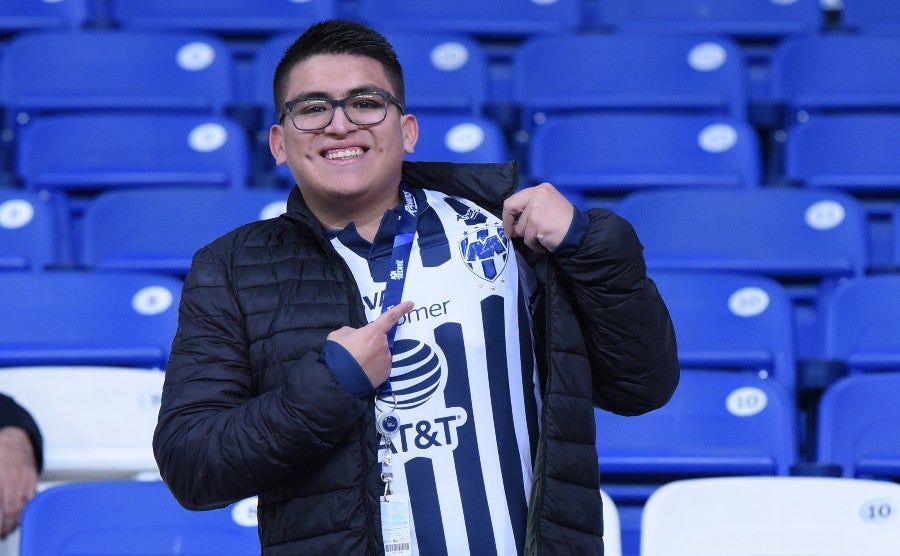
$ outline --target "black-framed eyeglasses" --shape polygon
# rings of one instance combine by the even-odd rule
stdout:
[[[339,100],[323,98],[301,98],[289,101],[284,104],[284,112],[290,115],[291,120],[295,128],[301,131],[313,131],[323,129],[329,125],[333,119],[336,108],[340,106],[351,123],[361,126],[379,124],[386,118],[388,103],[394,103],[403,115],[403,107],[395,97],[386,91],[370,91],[355,94]]]

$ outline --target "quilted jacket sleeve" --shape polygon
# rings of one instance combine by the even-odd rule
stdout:
[[[285,378],[281,387],[255,396],[251,384],[253,374],[260,371],[250,367],[246,320],[230,284],[226,264],[208,248],[196,254],[182,294],[178,329],[167,368],[158,422],[153,441],[154,452],[162,477],[181,504],[190,509],[212,509],[269,490],[286,478],[304,472],[304,466],[323,458],[355,424],[368,405],[344,391],[321,360],[318,349],[299,349],[295,358],[280,364],[292,366],[281,373]]]
[[[593,377],[593,397],[595,405],[612,412],[624,415],[637,415],[661,407],[670,399],[678,383],[680,371],[677,357],[675,333],[668,311],[653,282],[647,275],[640,243],[631,225],[620,217],[605,209],[592,209],[588,212],[590,227],[584,241],[574,255],[555,257],[564,281],[569,289],[587,346]]]

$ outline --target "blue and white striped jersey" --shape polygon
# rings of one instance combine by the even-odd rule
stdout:
[[[401,430],[393,440],[393,493],[408,496],[412,517],[412,554],[433,555],[495,554],[510,555],[523,553],[533,462],[539,431],[540,400],[528,308],[533,282],[526,265],[520,265],[498,218],[469,202],[432,191],[414,190],[420,212],[401,299],[414,301],[415,308],[399,321],[393,348],[393,365],[390,382],[393,394],[378,401],[381,410],[395,402]],[[350,226],[331,240],[348,264],[360,288],[370,322],[379,316],[390,264],[394,225],[388,216],[371,248]]]

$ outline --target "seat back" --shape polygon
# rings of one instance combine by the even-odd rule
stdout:
[[[231,52],[226,44],[209,34],[168,31],[82,31],[73,32],[49,32],[21,34],[6,43],[1,78],[4,103],[8,106],[7,125],[12,126],[27,120],[36,113],[78,110],[122,110],[129,116],[137,111],[183,111],[221,115],[234,96]]]
[[[760,186],[761,155],[755,131],[746,121],[726,116],[671,114],[592,114],[553,116],[535,130],[529,145],[528,172],[533,181],[549,181],[580,203],[584,196],[599,193],[623,194],[638,189],[668,187],[715,187],[754,188]],[[586,156],[572,157],[572,137],[578,137],[579,148]]]
[[[115,22],[124,29],[183,30],[215,32],[232,35],[243,34],[268,34],[287,31],[299,32],[317,21],[332,18],[338,15],[339,0],[308,0],[299,2],[286,0],[243,0],[239,2],[222,2],[218,0],[198,0],[188,3],[177,0],[128,0],[112,3],[112,15]]]
[[[794,353],[793,311],[790,296],[779,283],[769,278],[749,274],[714,271],[651,271],[650,276],[656,284],[670,312],[678,340],[679,359],[682,369],[710,369],[725,372],[746,372],[777,381],[789,396],[793,396],[796,386],[796,373]]]
[[[151,445],[158,415],[164,372],[132,368],[87,366],[26,366],[0,369],[0,391],[12,396],[33,416],[44,437],[44,470],[41,477],[43,481],[91,480],[120,478],[129,479],[140,474],[159,475]]]
[[[118,554],[123,555],[156,554],[162,555],[189,554],[244,555],[260,553],[256,514],[256,498],[251,498],[219,509],[197,512],[181,508],[162,481],[97,481],[57,485],[41,492],[26,506],[21,527],[21,556],[34,556],[50,554]]]
[[[818,0],[798,0],[787,2],[769,2],[749,3],[744,0],[686,0],[675,2],[664,0],[604,0],[598,8],[600,23],[620,31],[669,32],[684,32],[722,34],[744,39],[775,38],[796,34],[817,32],[822,24],[822,11]]]
[[[21,130],[17,159],[17,168],[27,188],[34,190],[95,191],[108,189],[176,185],[233,188],[246,188],[249,169],[249,147],[245,131],[235,122],[227,118],[186,114],[138,114],[92,113],[57,115],[38,118]]]
[[[842,282],[824,301],[825,356],[845,363],[851,372],[879,371],[900,371],[900,281],[900,274],[884,273]]]
[[[574,30],[583,24],[582,2],[574,0],[512,2],[504,0],[462,0],[454,2],[451,9],[444,3],[432,0],[425,0],[412,3],[401,0],[359,0],[356,4],[356,14],[362,21],[379,29],[417,29],[427,32],[454,31],[492,38],[518,37],[536,34],[555,33]]]
[[[836,34],[832,35],[811,35],[792,37],[779,44],[772,54],[771,69],[771,97],[784,107],[784,125],[791,126],[812,114],[826,112],[838,112],[900,110],[900,37],[857,34]]]
[[[644,499],[660,485],[679,478],[726,475],[787,475],[798,457],[796,411],[792,400],[776,382],[752,374],[683,369],[679,387],[669,402],[660,409],[638,416],[620,416],[599,409],[595,411],[597,448],[603,489],[618,502]]]
[[[58,254],[56,248],[58,237],[56,233],[57,228],[53,214],[53,207],[41,197],[33,193],[19,190],[0,190],[0,271],[13,270],[42,270],[48,265],[58,261]]]
[[[49,271],[37,273],[0,273],[0,366],[88,364],[164,368],[177,326],[177,309],[182,282],[169,276],[139,273]]]
[[[841,465],[843,476],[897,480],[900,476],[900,418],[896,410],[898,397],[900,393],[900,372],[875,374],[855,374],[842,378],[827,388],[819,403],[817,439],[818,439],[817,458],[820,463]]]
[[[194,254],[207,243],[239,226],[258,220],[277,217],[286,210],[287,192],[274,190],[220,190],[173,188],[159,188],[105,193],[97,197],[86,206],[83,224],[83,249],[81,261],[88,268],[104,270],[135,270],[164,272],[183,277],[189,269]]]
[[[617,507],[614,500],[605,492],[601,489],[600,493],[602,502],[604,556],[622,556],[622,551],[621,528]]]
[[[740,50],[732,40],[721,36],[685,34],[661,34],[655,35],[574,33],[531,37],[516,52],[513,71],[512,96],[521,109],[521,126],[527,130],[558,112],[614,111],[699,112],[745,118],[745,68]]]
[[[407,154],[406,159],[414,161],[439,161],[463,163],[498,163],[508,161],[510,156],[502,130],[497,122],[487,118],[448,114],[433,114],[425,113],[418,116],[419,135],[414,154]]]
[[[815,556],[849,554],[884,556],[894,553],[900,541],[900,485],[885,482],[818,477],[736,477],[696,479],[674,482],[662,487],[651,496],[644,508],[641,541],[641,556],[709,556],[726,554],[734,556]]]
[[[863,210],[855,199],[843,193],[793,189],[766,188],[755,190],[733,190],[725,189],[646,191],[629,194],[617,207],[618,213],[633,224],[644,246],[648,267],[655,269],[700,270],[727,270],[759,273],[778,278],[810,278],[849,277],[863,275],[866,263],[865,224]]]
[[[789,179],[806,187],[821,188],[836,188],[855,193],[890,192],[900,191],[900,161],[896,155],[900,148],[900,111],[896,114],[864,114],[821,116],[813,117],[807,122],[793,126],[789,131],[785,147],[785,174]]]

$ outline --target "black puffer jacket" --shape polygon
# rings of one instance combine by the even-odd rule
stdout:
[[[371,400],[359,400],[343,390],[319,357],[327,333],[344,325],[359,327],[367,322],[359,291],[348,268],[333,250],[295,188],[285,216],[240,227],[197,252],[182,294],[179,325],[168,366],[154,448],[163,478],[179,501],[189,509],[212,509],[258,493],[261,543],[268,554],[382,554],[378,497],[381,489],[376,454],[377,442]],[[607,210],[589,210],[590,231],[579,251],[569,258],[527,255],[544,287],[535,318],[536,347],[543,386],[542,425],[530,510],[527,550],[536,554],[601,554],[601,507],[593,412],[593,405],[621,414],[639,414],[663,405],[674,392],[679,374],[672,323],[653,283],[646,276],[640,245],[629,225]],[[516,165],[460,165],[440,163],[404,163],[404,178],[411,184],[466,197],[495,212],[516,186]]]

